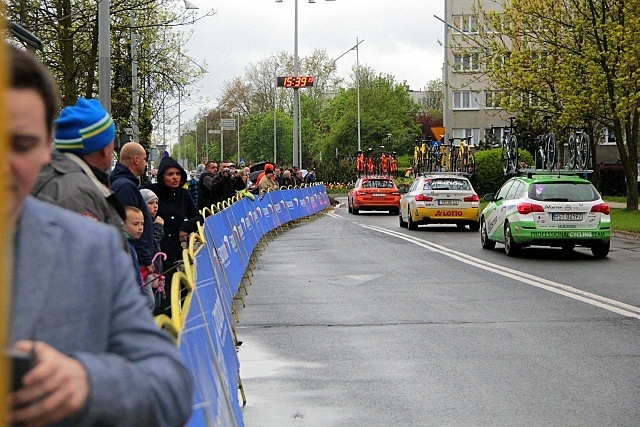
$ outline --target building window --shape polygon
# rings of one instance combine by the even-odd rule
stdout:
[[[477,16],[475,15],[453,15],[453,26],[460,31],[454,31],[458,33],[462,32],[469,33],[477,33],[478,29]]]
[[[478,101],[478,92],[472,91],[453,91],[453,109],[478,109],[479,106]]]
[[[501,108],[500,103],[502,95],[502,91],[494,90],[486,90],[485,93],[485,107],[488,109],[496,109]]]
[[[485,17],[484,26],[484,30],[488,33],[503,33],[510,29],[510,21],[509,16],[503,13],[491,12]]]
[[[471,139],[468,143],[472,146],[477,146],[479,139],[480,128],[453,128],[453,137],[458,139],[463,138],[467,138],[471,137]]]
[[[454,54],[453,59],[454,65],[453,70],[457,72],[476,72],[480,70],[480,57],[479,53],[457,53],[459,54]]]

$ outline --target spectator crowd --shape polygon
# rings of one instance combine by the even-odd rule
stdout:
[[[191,378],[174,344],[153,322],[152,314],[170,314],[169,299],[172,275],[179,269],[189,237],[204,220],[202,212],[242,192],[248,195],[316,183],[316,170],[303,171],[296,167],[286,169],[267,163],[260,174],[226,161],[205,161],[189,174],[170,154],[161,158],[155,182],[146,182],[147,152],[137,141],[122,145],[113,168],[115,127],[111,116],[96,99],[79,99],[59,110],[60,97],[49,71],[30,53],[8,45],[11,83],[6,92],[10,141],[9,161],[14,172],[12,222],[15,231],[14,276],[10,342],[14,351],[27,355],[31,364],[12,392],[9,417],[15,425],[182,425],[188,419],[191,402]]]

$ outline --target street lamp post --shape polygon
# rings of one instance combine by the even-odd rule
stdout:
[[[103,0],[98,2],[97,16],[98,20],[98,73],[99,77],[98,92],[98,97],[101,104],[108,113],[111,113],[111,84],[110,49],[110,0]],[[188,0],[184,0],[185,9],[197,9],[199,8]]]
[[[358,144],[357,148],[359,152],[361,149],[361,131],[360,108],[360,79],[359,56],[359,45],[365,40],[360,40],[356,37],[356,44],[338,57],[330,62],[330,67],[335,68],[336,64],[336,61],[351,51],[356,49],[356,76],[357,98],[357,138]]]
[[[299,133],[299,95],[298,88],[293,88],[294,92],[293,97],[293,166],[297,166],[298,161]],[[299,76],[298,40],[298,0],[294,0],[294,15],[294,75]],[[284,0],[275,0],[276,3],[282,3]],[[308,3],[315,3],[315,0],[308,0]],[[334,0],[324,0],[327,1],[336,1]]]
[[[109,114],[111,111],[111,89],[110,66],[110,0],[98,1],[98,44],[99,66],[98,72],[99,74],[99,99],[102,106]]]

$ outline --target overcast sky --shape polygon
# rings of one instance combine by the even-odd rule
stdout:
[[[315,49],[325,49],[329,57],[336,58],[356,44],[356,38],[364,41],[359,48],[359,63],[371,67],[378,73],[393,74],[398,82],[406,81],[412,90],[421,90],[429,80],[442,77],[443,49],[439,42],[443,39],[443,24],[432,16],[443,17],[444,0],[315,0],[314,5],[305,0],[298,0],[298,31],[299,57],[305,57]],[[293,53],[294,42],[295,0],[283,0],[280,4],[273,0],[189,0],[199,7],[200,16],[213,8],[215,15],[203,19],[193,26],[194,32],[186,47],[187,54],[201,64],[204,60],[209,73],[191,89],[193,95],[209,98],[208,107],[215,108],[221,96],[223,84],[237,77],[243,77],[247,64],[255,64],[282,50]],[[337,73],[347,79],[356,59],[356,51],[351,51],[337,61]],[[184,122],[191,120],[200,107],[186,105],[183,110]]]

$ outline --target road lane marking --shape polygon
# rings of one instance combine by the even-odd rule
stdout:
[[[640,319],[640,308],[602,296],[588,292],[566,285],[503,266],[495,265],[483,260],[410,235],[376,226],[359,224],[361,227],[401,239],[434,252],[436,252],[472,266],[488,271],[558,294],[628,317]]]

